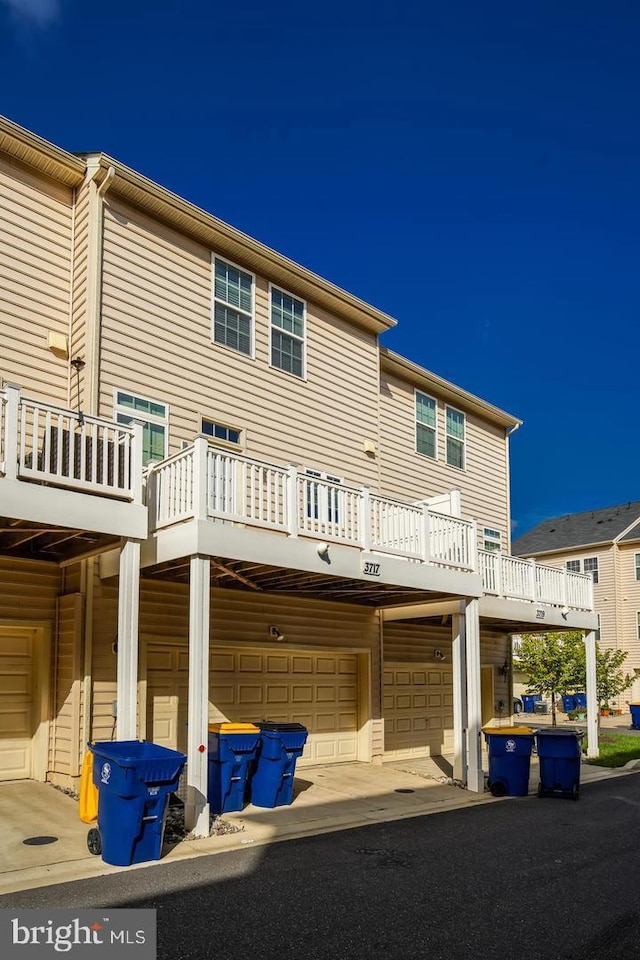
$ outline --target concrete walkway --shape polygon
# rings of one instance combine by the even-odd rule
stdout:
[[[393,761],[382,766],[363,763],[350,763],[304,768],[296,778],[294,800],[291,806],[268,809],[248,805],[242,812],[225,814],[223,818],[228,829],[236,828],[237,832],[196,840],[184,840],[165,850],[162,863],[306,836],[491,803],[506,802],[494,798],[488,793],[478,795],[466,791],[449,779],[450,761],[446,758],[424,758],[408,761]],[[0,894],[133,869],[144,869],[148,864],[127,868],[112,867],[88,853],[86,845],[87,826],[79,821],[77,802],[49,785],[27,781],[0,784],[0,818],[5,832],[0,854]],[[632,771],[582,766],[582,782],[627,775]],[[24,840],[37,835],[57,836],[56,842],[41,846],[25,846]],[[529,792],[535,793],[538,781],[537,762],[533,757]]]

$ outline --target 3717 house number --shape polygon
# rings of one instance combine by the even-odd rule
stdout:
[[[379,577],[381,570],[381,563],[365,562],[363,567],[363,571],[364,575]]]

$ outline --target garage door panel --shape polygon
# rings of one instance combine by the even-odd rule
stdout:
[[[322,762],[354,760],[358,758],[357,655],[286,652],[279,650],[255,651],[249,650],[229,651],[213,649],[211,655],[210,720],[250,721],[267,717],[274,722],[300,722],[311,732],[300,764]],[[148,736],[167,745],[166,738],[179,739],[175,724],[169,726],[158,698],[166,695],[166,675],[160,670],[149,670],[147,679],[148,695]],[[188,664],[185,650],[174,661],[174,686],[182,676],[183,693],[179,705],[174,701],[171,708],[174,714],[186,703]],[[149,643],[150,651],[166,645]]]
[[[445,668],[435,671],[431,665],[419,665],[409,668],[405,665],[387,664],[384,670],[385,685],[383,695],[385,722],[385,757],[396,759],[403,759],[440,754],[451,749],[452,735],[451,726],[452,683],[450,671]]]

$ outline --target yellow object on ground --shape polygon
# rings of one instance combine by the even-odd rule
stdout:
[[[523,735],[533,734],[535,732],[532,728],[525,726],[515,726],[513,727],[483,727],[483,732],[487,734],[501,734],[506,736]]]
[[[236,734],[240,733],[249,734],[260,734],[260,729],[251,723],[219,722],[221,723],[210,724],[208,728],[209,732],[225,734]]]
[[[92,823],[96,821],[98,810],[98,791],[93,782],[93,752],[87,751],[84,757],[81,775],[79,794],[79,813],[81,821],[85,823]]]

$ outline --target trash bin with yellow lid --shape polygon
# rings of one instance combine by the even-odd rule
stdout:
[[[212,812],[217,814],[242,810],[246,783],[251,764],[255,756],[260,737],[260,729],[251,723],[222,722],[209,725],[208,746],[208,801]]]
[[[495,796],[524,796],[528,794],[530,767],[530,760],[534,739],[534,730],[526,726],[514,726],[512,727],[487,727],[483,729],[489,752],[489,790]]]

